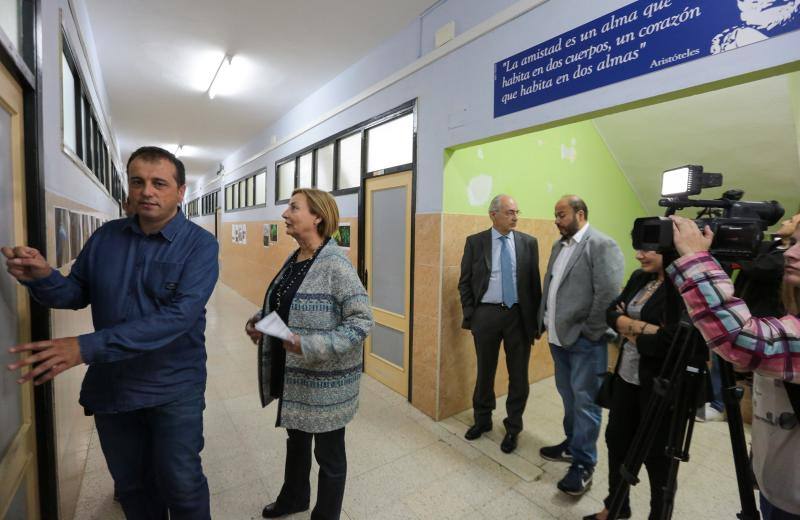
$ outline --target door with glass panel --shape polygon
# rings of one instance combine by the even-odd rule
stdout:
[[[0,518],[19,519],[34,519],[39,517],[37,487],[33,391],[31,382],[21,386],[16,383],[18,373],[5,370],[6,365],[16,360],[16,356],[7,352],[9,346],[30,340],[30,315],[25,290],[4,272],[0,276]],[[23,148],[22,90],[5,68],[0,65],[0,244],[26,244]]]
[[[410,274],[412,173],[408,171],[369,179],[365,183],[365,266],[368,291],[375,323],[372,333],[365,343],[365,369],[368,374],[402,395],[408,397],[409,363]]]

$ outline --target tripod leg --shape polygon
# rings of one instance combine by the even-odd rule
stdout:
[[[666,453],[670,460],[669,468],[665,485],[663,489],[662,509],[657,517],[663,520],[667,520],[672,517],[674,502],[677,491],[677,480],[680,463],[689,461],[689,450],[693,433],[696,408],[696,397],[701,390],[701,385],[706,369],[704,362],[686,365],[676,396]],[[702,344],[700,348],[706,348]]]
[[[739,493],[742,510],[738,517],[742,520],[758,520],[760,516],[757,509],[753,489],[752,470],[748,454],[740,406],[740,402],[743,395],[742,391],[736,384],[732,364],[720,359],[720,372],[723,389],[723,401],[725,405]]]
[[[612,494],[612,498],[609,508],[609,519],[614,520],[618,517],[631,485],[635,485],[639,482],[638,474],[649,453],[658,428],[663,424],[663,419],[669,412],[669,407],[683,378],[683,373],[687,364],[692,344],[692,328],[683,323],[676,331],[664,362],[661,374],[653,383],[653,392],[642,417],[640,424],[623,465],[620,469],[622,480]]]

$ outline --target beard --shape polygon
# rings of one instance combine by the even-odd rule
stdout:
[[[578,229],[578,224],[577,220],[573,220],[570,224],[560,229],[561,234],[564,239],[569,239],[577,233]]]

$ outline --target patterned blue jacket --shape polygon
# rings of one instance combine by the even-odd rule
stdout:
[[[373,321],[367,293],[345,251],[330,240],[319,254],[307,273],[292,302],[287,325],[293,332],[301,337],[302,356],[287,352],[280,426],[312,433],[332,431],[344,427],[354,416],[357,409],[360,378],[362,372],[363,342],[372,329]],[[268,366],[269,349],[262,349],[261,370]],[[269,387],[264,388],[262,381],[261,395],[269,395]]]

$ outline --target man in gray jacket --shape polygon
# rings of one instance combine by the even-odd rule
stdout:
[[[601,424],[601,410],[594,401],[607,368],[607,342],[612,334],[606,323],[606,309],[621,289],[624,266],[622,253],[614,240],[590,226],[588,222],[588,209],[584,201],[575,195],[568,195],[561,198],[555,206],[555,223],[562,236],[553,246],[544,280],[543,299],[539,311],[540,330],[547,330],[551,353],[554,358],[556,386],[562,399],[565,411],[563,422],[566,439],[558,445],[541,448],[540,454],[544,459],[570,462],[571,466],[565,477],[558,484],[558,488],[567,494],[580,496],[588,489],[597,460],[596,444]]]

